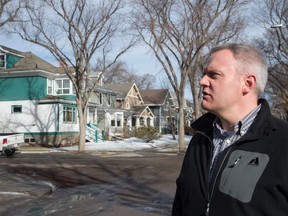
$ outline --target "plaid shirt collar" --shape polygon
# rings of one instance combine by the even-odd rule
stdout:
[[[222,136],[226,137],[230,136],[234,134],[236,135],[243,136],[247,131],[254,120],[256,118],[257,114],[261,108],[261,104],[260,104],[255,108],[247,115],[241,120],[236,124],[235,123],[234,127],[232,131],[226,131],[222,129],[220,125],[221,125],[220,120],[218,117],[216,117],[213,124],[214,128],[214,129],[218,129]]]

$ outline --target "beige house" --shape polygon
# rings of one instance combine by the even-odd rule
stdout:
[[[104,86],[108,87],[117,93],[116,98],[116,107],[118,110],[122,110],[124,114],[124,122],[123,127],[128,127],[126,128],[130,129],[134,127],[147,126],[154,126],[154,115],[153,113],[148,106],[145,105],[138,88],[135,83],[124,83],[120,84],[108,84]]]

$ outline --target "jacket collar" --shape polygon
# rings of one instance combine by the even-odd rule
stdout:
[[[258,102],[262,105],[260,110],[255,120],[252,124],[250,128],[247,133],[252,133],[254,135],[259,135],[263,134],[263,132],[275,129],[275,125],[274,125],[272,120],[273,116],[271,115],[270,108],[268,102],[264,99],[259,99]],[[215,120],[216,116],[213,114],[208,112],[199,118],[194,122],[190,125],[194,130],[203,132],[207,134],[212,135],[213,133],[213,123]]]

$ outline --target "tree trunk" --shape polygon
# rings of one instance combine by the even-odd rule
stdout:
[[[202,114],[201,108],[201,104],[199,96],[201,89],[199,91],[198,82],[199,82],[196,75],[196,71],[195,69],[189,73],[188,76],[189,81],[192,94],[193,100],[193,106],[195,119],[199,118]]]
[[[184,102],[185,98],[184,97],[184,93],[180,93],[179,98],[180,96],[178,103],[179,103],[178,120],[178,137],[179,149],[179,153],[184,152],[186,148],[185,145],[185,141],[184,120]]]
[[[185,139],[184,122],[184,117],[183,106],[181,109],[179,106],[179,117],[178,122],[179,120],[178,131],[178,135],[179,149],[179,153],[184,152],[186,148],[185,145]]]
[[[85,150],[86,136],[86,132],[87,114],[87,109],[85,106],[83,109],[81,101],[77,101],[78,110],[79,120],[79,129],[80,133],[79,138],[79,142],[78,151],[80,152],[84,152]]]
[[[195,80],[197,79],[194,79],[190,81],[191,82],[189,83],[194,82],[194,84],[195,85],[191,85],[191,89],[193,97],[194,107],[195,119],[197,119],[202,115],[201,108],[201,103],[199,97],[199,90],[196,86],[195,82],[199,82]]]

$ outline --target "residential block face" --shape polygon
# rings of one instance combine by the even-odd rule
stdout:
[[[79,127],[78,112],[76,101],[76,93],[72,83],[61,67],[56,67],[30,52],[22,52],[5,47],[0,45],[0,134],[19,133],[24,133],[25,137],[25,142],[30,143],[48,146],[56,146],[78,144],[80,131]],[[93,85],[89,86],[90,96],[87,111],[87,130],[86,139],[93,142],[103,138],[112,139],[116,137],[123,137],[127,131],[131,131],[136,128],[146,126],[159,127],[159,133],[164,133],[166,128],[168,128],[168,120],[171,116],[171,107],[175,110],[176,105],[174,105],[168,90],[153,90],[146,92],[139,90],[135,83],[109,84],[102,84],[102,72],[92,72],[91,80],[98,80]]]

